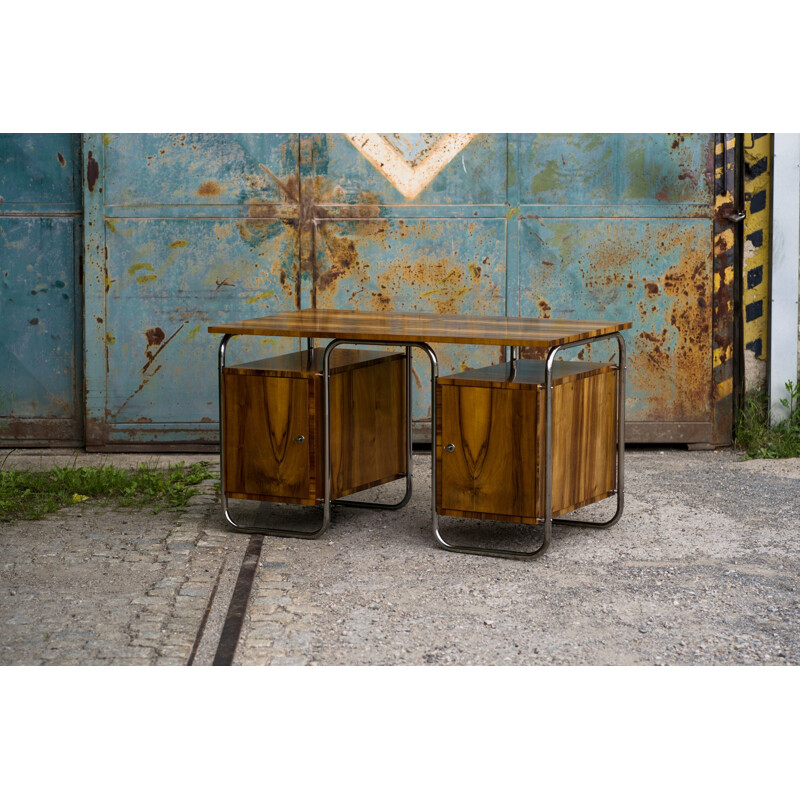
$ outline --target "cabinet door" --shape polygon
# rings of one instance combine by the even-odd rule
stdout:
[[[538,505],[537,408],[535,391],[449,386],[439,386],[441,401],[440,414],[441,435],[437,447],[440,467],[437,477],[437,506],[442,514],[525,522],[536,521]],[[451,453],[443,449],[449,444],[455,447]]]
[[[311,434],[309,428],[308,399],[308,382],[304,379],[264,377],[249,375],[225,374],[224,379],[225,403],[225,490],[228,496],[277,501],[314,502],[310,481],[309,451]]]

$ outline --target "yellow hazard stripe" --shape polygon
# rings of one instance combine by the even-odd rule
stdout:
[[[770,190],[772,147],[772,134],[757,137],[752,134],[744,134],[744,155],[749,171],[756,173],[753,177],[745,178],[745,211],[742,289],[742,307],[744,340],[745,348],[758,354],[761,359],[766,359],[768,333],[766,312],[768,304],[769,283],[768,278],[768,258],[770,243]],[[758,202],[753,212],[754,198]]]
[[[714,348],[712,354],[713,368],[717,368],[726,363],[732,358],[732,351],[733,353],[732,345],[721,348]]]

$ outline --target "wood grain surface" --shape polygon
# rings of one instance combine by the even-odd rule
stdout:
[[[541,522],[544,512],[544,365],[533,362],[518,362],[519,383],[502,384],[495,366],[457,374],[441,382],[437,388],[437,508],[440,514],[527,523]],[[611,366],[576,362],[559,362],[560,381],[553,387],[553,474],[552,493],[554,517],[612,495],[616,482],[616,372]],[[446,444],[454,444],[454,452],[444,451]]]
[[[351,368],[331,376],[331,465],[332,497],[340,497],[399,478],[406,473],[405,447],[406,443],[406,427],[405,356],[399,355],[372,362],[369,368]]]
[[[309,429],[309,389],[307,380],[287,377],[265,379],[257,376],[228,374],[223,377],[225,395],[224,438],[225,488],[229,496],[309,503],[314,499],[310,490]],[[297,443],[296,437],[305,436],[304,443]]]
[[[313,505],[323,500],[324,440],[322,398],[322,347],[311,352],[305,351],[227,367],[223,370],[225,494],[230,498]],[[404,476],[406,468],[405,387],[405,355],[340,348],[333,352],[330,386],[332,498],[342,497]]]
[[[632,327],[630,322],[543,319],[535,318],[477,317],[459,315],[385,312],[387,313],[308,309],[292,312],[284,312],[255,319],[209,326],[210,333],[352,339],[362,341],[409,341],[521,346],[552,346],[613,333]]]
[[[506,520],[520,522],[537,522],[539,492],[536,488],[540,465],[540,449],[538,440],[539,414],[536,392],[521,392],[469,386],[444,385],[437,387],[437,506],[439,513]],[[455,445],[454,452],[444,452],[442,447],[450,443]]]

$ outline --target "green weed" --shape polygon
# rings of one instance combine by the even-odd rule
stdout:
[[[183,462],[163,470],[142,464],[134,470],[126,470],[110,466],[79,467],[55,467],[46,471],[16,470],[0,470],[0,521],[6,522],[21,519],[39,519],[49,512],[80,502],[92,500],[124,507],[151,507],[155,511],[163,509],[182,509],[190,497],[198,493],[196,485],[212,476],[208,462],[201,462],[187,466]]]
[[[788,418],[770,427],[768,397],[763,387],[748,392],[738,413],[734,439],[735,445],[746,451],[746,458],[781,458],[800,457],[800,375],[797,384],[789,381],[785,384],[789,397],[781,400],[781,404],[790,412]]]

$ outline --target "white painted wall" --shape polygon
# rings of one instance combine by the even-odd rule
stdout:
[[[772,263],[771,276],[769,385],[770,415],[772,424],[788,417],[788,410],[781,405],[781,399],[789,397],[784,384],[788,381],[796,382],[798,378],[800,329],[798,311],[798,289],[800,278],[800,134],[774,134],[774,162],[772,206]]]

